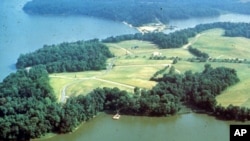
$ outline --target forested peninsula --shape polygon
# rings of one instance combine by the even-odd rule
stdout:
[[[26,4],[23,8],[25,12],[29,14],[44,15],[78,15],[91,16],[110,20],[123,22],[124,21],[135,26],[140,26],[144,24],[150,23],[161,22],[167,24],[170,20],[179,19],[187,19],[193,17],[210,17],[219,16],[223,12],[231,12],[245,14],[250,14],[249,10],[250,8],[250,3],[244,3],[239,0],[218,0],[214,1],[186,0],[111,0],[113,1],[107,0],[52,0],[32,0]]]
[[[32,53],[25,54],[20,56],[17,61],[16,66],[18,69],[23,68],[25,68],[38,65],[45,65],[46,69],[49,73],[62,72],[72,72],[92,70],[98,70],[105,69],[106,67],[106,60],[111,57],[113,57],[113,56],[107,47],[103,44],[97,39],[92,39],[94,40],[84,41],[78,41],[73,43],[69,43],[65,42],[58,45],[54,45],[48,46],[49,45],[44,45],[44,47]]]
[[[0,140],[27,140],[40,137],[48,133],[66,133],[71,132],[84,121],[88,121],[100,112],[110,112],[114,113],[118,112],[124,114],[142,116],[170,116],[178,113],[183,105],[191,108],[195,111],[201,111],[215,116],[224,119],[245,121],[250,119],[250,109],[230,105],[227,107],[223,107],[217,104],[215,97],[220,94],[224,90],[240,81],[238,77],[235,69],[222,67],[213,68],[210,64],[205,64],[203,71],[197,72],[187,71],[181,74],[174,73],[174,68],[172,65],[168,73],[164,73],[161,77],[156,77],[152,76],[152,81],[156,81],[158,84],[149,90],[143,89],[136,87],[133,94],[126,91],[115,88],[98,88],[86,95],[81,95],[74,97],[69,97],[65,103],[60,103],[56,100],[53,89],[50,86],[48,74],[54,72],[96,70],[105,69],[106,59],[113,56],[107,47],[101,42],[96,39],[86,41],[81,41],[50,46],[46,45],[42,48],[34,52],[21,55],[16,64],[20,69],[6,77],[0,84]],[[198,25],[194,28],[181,30],[168,35],[161,33],[156,33],[128,35],[106,38],[103,42],[119,41],[133,39],[148,40],[157,44],[161,48],[171,48],[160,43],[160,41],[167,43],[175,43],[176,45],[171,47],[178,47],[187,42],[187,38],[192,37],[204,30],[215,28],[224,28],[226,36],[243,36],[249,38],[249,35],[245,29],[249,29],[249,24],[243,23],[215,23],[211,24]],[[166,68],[159,70],[157,73],[165,72]]]

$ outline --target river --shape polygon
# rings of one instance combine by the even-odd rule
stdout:
[[[0,82],[10,73],[16,71],[14,64],[21,53],[27,53],[42,47],[45,44],[57,44],[63,42],[67,42],[97,38],[101,39],[109,36],[113,36],[123,34],[136,33],[137,31],[119,22],[115,22],[91,17],[84,17],[72,16],[68,17],[40,16],[34,16],[26,15],[22,10],[23,5],[29,0],[1,0],[0,9],[0,78]],[[206,115],[190,113],[190,114],[177,115],[172,117],[164,117],[160,118],[146,117],[122,116],[120,120],[112,120],[111,115],[103,114],[84,124],[75,132],[70,134],[58,135],[52,138],[42,140],[47,141],[55,140],[60,141],[81,141],[85,140],[90,141],[101,141],[105,140],[110,141],[129,141],[139,140],[148,141],[194,141],[198,140],[207,141],[229,141],[229,124],[239,124],[239,122],[232,122],[222,121]],[[226,14],[219,17],[207,18],[195,18],[187,20],[179,20],[171,21],[170,25],[178,26],[176,30],[194,26],[201,23],[206,23],[227,21],[240,22],[250,22],[250,16],[235,14]],[[173,32],[168,30],[166,33]]]

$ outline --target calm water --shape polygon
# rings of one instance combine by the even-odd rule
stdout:
[[[59,135],[48,139],[40,140],[43,141],[93,141],[152,141],[229,141],[229,124],[237,124],[234,122],[227,122],[216,120],[212,117],[200,114],[190,114],[178,115],[170,117],[163,117],[159,118],[155,117],[145,117],[123,116],[118,120],[113,120],[111,115],[101,114],[94,119],[88,122],[83,124],[76,132],[69,134]]]
[[[15,71],[15,65],[16,60],[20,54],[30,52],[42,47],[45,44],[55,44],[67,41],[85,40],[95,38],[103,38],[114,35],[133,33],[138,32],[121,23],[88,17],[55,17],[49,16],[43,17],[26,15],[22,10],[22,7],[28,0],[1,0],[0,9],[0,81],[10,73]],[[45,141],[69,141],[81,141],[85,140],[90,141],[101,141],[105,140],[110,141],[133,141],[137,140],[150,141],[201,141],[229,141],[229,126],[230,122],[220,121],[206,115],[194,114],[188,114],[165,118],[134,117],[130,116],[123,116],[120,120],[116,121],[112,120],[110,115],[103,114],[80,127],[77,131],[71,134],[59,135]],[[234,14],[228,14],[215,18],[202,18],[196,19],[171,21],[170,24],[179,27],[176,29],[181,29],[194,26],[201,23],[208,23],[220,21],[250,22],[250,16]],[[167,33],[171,31],[164,31]]]

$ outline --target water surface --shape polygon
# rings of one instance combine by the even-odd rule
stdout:
[[[54,140],[63,141],[85,141],[83,140],[92,141],[101,141],[105,140],[110,141],[229,141],[229,124],[243,124],[238,122],[228,122],[217,120],[213,117],[207,116],[208,115],[189,113],[191,114],[186,114],[169,117],[146,117],[124,116],[123,114],[119,120],[113,120],[112,115],[102,114],[98,116],[92,120],[84,124],[76,131],[74,133],[68,134],[59,135],[49,139],[45,139],[40,141],[56,141]]]

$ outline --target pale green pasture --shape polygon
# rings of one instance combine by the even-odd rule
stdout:
[[[235,58],[246,59],[250,59],[250,39],[245,38],[241,37],[227,37],[221,36],[224,34],[224,30],[220,29],[214,29],[210,30],[203,32],[199,38],[192,46],[199,49],[200,50],[207,53],[213,58]]]
[[[76,72],[72,72],[58,73],[54,73],[49,75],[52,77],[64,77],[77,79],[78,78],[83,78],[96,76],[101,75],[106,72],[104,71],[106,70],[101,70],[103,71],[92,71]]]
[[[190,70],[194,73],[195,72],[200,72],[204,69],[204,65],[207,63],[192,62],[184,61],[178,61],[178,63],[173,65],[174,66],[176,70],[180,71],[182,74],[186,71]]]
[[[228,106],[230,104],[240,106],[250,107],[250,75],[249,73],[250,69],[249,65],[241,64],[232,64],[228,66],[234,68],[237,70],[238,77],[240,78],[240,82],[235,85],[230,87],[226,90],[220,95],[216,97],[218,103],[224,106]]]
[[[162,56],[170,57],[174,57],[177,56],[183,58],[188,58],[193,57],[193,55],[189,53],[187,49],[180,48],[176,49],[159,49],[158,46],[150,42],[146,41],[132,40],[128,40],[130,41],[125,41],[117,43],[108,43],[106,44],[110,49],[113,54],[115,54],[115,56],[122,56],[127,57],[127,55],[131,56],[132,57],[136,56],[140,57],[144,57],[149,58],[153,53],[154,52],[158,52],[162,53]],[[135,47],[133,46],[138,46],[138,48],[134,49],[131,47]]]
[[[126,56],[128,57],[124,57],[118,58],[116,62],[115,63],[116,66],[122,66],[126,65],[124,66],[135,65],[155,65],[168,64],[172,63],[172,60],[149,60],[149,58],[138,57],[132,56]]]
[[[64,86],[73,82],[78,81],[78,79],[82,78],[86,78],[91,77],[98,76],[102,75],[105,71],[87,71],[83,72],[78,72],[62,73],[57,73],[51,74],[49,75],[50,79],[50,84],[52,87],[54,91],[57,98],[60,99],[61,95],[61,92]]]
[[[104,79],[129,85],[143,88],[147,88],[149,89],[153,87],[153,86],[157,83],[153,81],[149,81],[149,80],[153,75],[155,72],[159,70],[164,68],[164,66],[162,65],[157,65],[153,66],[133,66],[115,67],[111,72],[106,75],[100,78]]]
[[[100,81],[94,79],[91,79],[87,80],[80,81],[77,83],[75,83],[67,87],[67,91],[66,92],[68,96],[76,96],[81,94],[85,95],[92,91],[94,89],[100,87],[98,88],[109,87],[111,88],[116,87],[122,90],[125,90],[131,93],[133,92],[133,89],[125,87],[119,85],[111,84],[106,82]]]
[[[117,43],[106,43],[106,44],[110,49],[111,52],[116,56],[121,56],[129,54],[131,55],[135,55],[147,52],[152,52],[159,49],[158,48],[157,45],[154,44],[150,42],[146,41],[132,40],[128,40],[130,41],[124,41]],[[134,49],[135,46],[138,46],[138,48]]]
[[[61,94],[61,92],[64,86],[68,84],[73,82],[74,81],[76,80],[72,79],[60,78],[56,77],[50,77],[50,84],[53,89],[55,94],[58,100],[59,98],[60,100]]]

